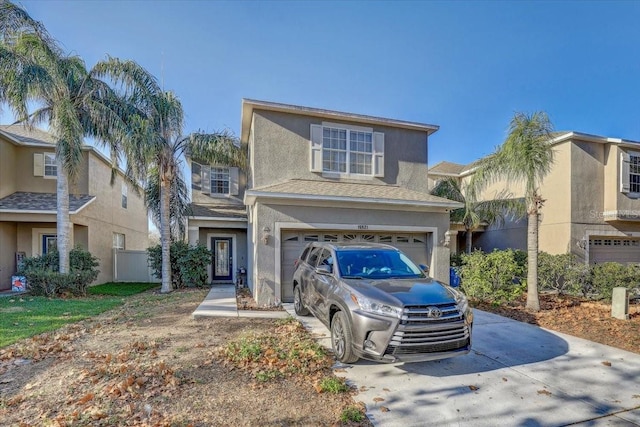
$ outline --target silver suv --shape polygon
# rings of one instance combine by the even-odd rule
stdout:
[[[361,358],[386,362],[411,362],[440,359],[466,354],[470,351],[473,315],[466,298],[460,291],[426,276],[405,254],[391,246],[371,243],[352,245],[315,242],[306,246],[297,262],[293,280],[295,312],[299,315],[307,315],[311,313],[330,329],[332,346],[337,359],[344,363],[352,363]]]

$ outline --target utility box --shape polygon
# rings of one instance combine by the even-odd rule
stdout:
[[[611,314],[613,318],[624,320],[629,320],[629,290],[624,287],[617,287],[613,288],[612,299],[612,308]]]

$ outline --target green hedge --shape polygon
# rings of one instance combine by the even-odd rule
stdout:
[[[611,300],[613,287],[627,287],[633,294],[640,295],[640,266],[633,264],[628,265],[612,262],[591,265],[587,265],[573,254],[551,255],[541,251],[538,255],[538,284],[540,290],[566,295],[596,299]],[[475,299],[496,302],[511,301],[526,291],[527,257],[525,252],[508,250],[502,251],[496,250],[490,253],[476,251],[469,255],[463,254],[452,258],[452,262],[460,265],[461,286],[468,296]]]
[[[22,263],[17,274],[26,276],[28,288],[32,295],[40,295],[53,297],[68,293],[81,296],[86,296],[88,286],[97,278],[99,272],[97,268],[99,264],[98,259],[89,252],[78,245],[70,251],[70,270],[68,274],[59,273],[59,253],[54,249],[41,256],[26,258]]]
[[[172,283],[174,289],[189,287],[202,287],[207,285],[208,276],[207,271],[207,267],[211,262],[212,252],[202,245],[191,246],[184,242],[173,242],[170,248],[170,252]],[[148,248],[149,259],[149,263],[155,277],[160,279],[162,276],[162,252],[160,244],[152,247]]]

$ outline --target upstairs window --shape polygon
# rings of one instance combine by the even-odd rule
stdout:
[[[122,184],[121,193],[121,204],[122,208],[127,208],[128,200],[128,189],[126,184],[124,183]]]
[[[44,153],[44,177],[57,177],[57,168],[55,154],[53,153]]]
[[[216,197],[225,196],[235,196],[239,194],[239,170],[237,167],[215,166],[205,165],[192,161],[191,166],[192,173],[191,176],[191,186],[192,190],[196,191]]]
[[[637,197],[640,193],[640,152],[621,152],[620,157],[620,192],[625,193],[632,193],[632,197]]]
[[[322,125],[311,125],[311,171],[331,175],[335,174],[351,176],[384,177],[384,134],[366,128],[335,125],[326,123]]]
[[[225,195],[229,194],[230,188],[230,183],[229,168],[217,167],[211,167],[211,194]]]

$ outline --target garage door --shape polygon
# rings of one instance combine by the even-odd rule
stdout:
[[[429,265],[431,256],[430,241],[427,234],[400,234],[361,232],[327,231],[317,230],[312,232],[308,231],[282,231],[281,277],[282,301],[287,302],[293,301],[293,289],[292,280],[296,261],[304,248],[309,242],[321,241],[328,242],[372,242],[388,244],[396,247],[408,255],[415,263]]]
[[[589,259],[590,263],[616,262],[625,263],[640,263],[640,239],[634,239],[605,236],[598,237],[592,236],[589,241]]]

